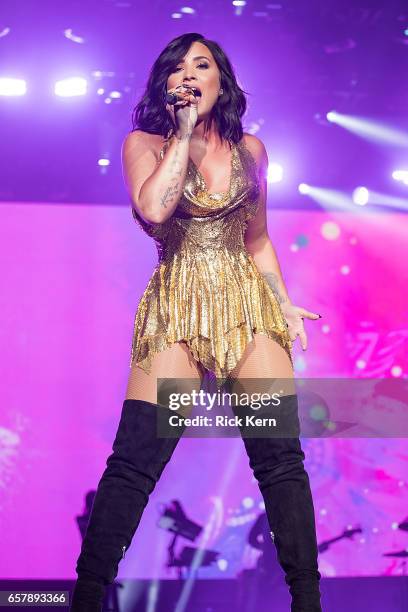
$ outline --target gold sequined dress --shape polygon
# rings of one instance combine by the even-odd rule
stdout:
[[[262,333],[278,341],[287,352],[293,365],[291,351],[292,345],[280,306],[272,290],[257,268],[244,243],[244,234],[247,223],[256,214],[260,192],[255,160],[242,139],[239,143],[232,143],[232,152],[229,189],[226,193],[209,194],[204,179],[193,161],[189,158],[183,193],[173,215],[162,224],[145,223],[132,206],[132,213],[135,220],[148,235],[154,239],[158,253],[158,262],[140,300],[135,316],[130,364],[136,363],[149,374],[153,356],[176,341],[184,341],[189,347],[194,358],[219,378],[226,378],[238,362],[254,333]],[[160,152],[159,164],[171,140],[167,139]]]

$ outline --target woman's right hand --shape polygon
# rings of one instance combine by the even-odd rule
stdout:
[[[168,93],[178,92],[184,98],[181,100],[177,100],[174,105],[166,104],[166,108],[171,115],[177,129],[177,134],[181,137],[188,133],[191,133],[197,121],[198,115],[197,107],[199,98],[195,97],[190,87],[184,85],[180,85],[176,87],[169,89]]]

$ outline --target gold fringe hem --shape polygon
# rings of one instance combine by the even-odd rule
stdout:
[[[176,342],[185,342],[189,348],[195,361],[200,364],[207,370],[214,373],[217,378],[226,379],[239,362],[247,346],[255,334],[263,334],[275,341],[284,349],[290,360],[293,370],[292,343],[287,332],[278,331],[261,327],[252,327],[248,340],[249,328],[242,323],[226,333],[228,340],[228,347],[224,354],[224,366],[220,364],[213,352],[210,338],[203,336],[197,336],[190,338],[180,338],[176,339],[168,338],[164,333],[156,336],[147,336],[138,339],[138,346],[132,348],[129,368],[136,365],[150,375],[152,362],[155,355],[165,350]],[[241,349],[234,355],[233,347],[237,346],[237,337],[242,340],[242,335],[247,336],[247,342],[241,344]]]

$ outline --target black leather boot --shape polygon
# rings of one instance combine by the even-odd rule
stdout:
[[[102,612],[105,593],[105,587],[103,583],[81,578],[77,579],[71,598],[70,609],[76,612]]]
[[[168,408],[146,401],[128,399],[124,401],[119,425],[113,445],[113,453],[107,458],[107,465],[98,485],[80,555],[77,561],[76,570],[78,577],[74,590],[70,610],[74,612],[101,612],[103,603],[105,586],[113,582],[118,572],[118,565],[130,545],[150,496],[166,465],[169,461],[185,428],[183,422],[177,429],[177,437],[159,438],[157,432],[159,418],[162,425],[168,424],[168,415],[175,415]]]
[[[264,501],[272,538],[276,547],[279,562],[285,573],[285,579],[292,597],[291,612],[321,612],[319,583],[321,575],[318,569],[318,553],[316,537],[314,508],[309,479],[303,463],[305,456],[301,447],[299,436],[298,402],[297,395],[282,396],[278,409],[272,402],[257,411],[248,406],[234,407],[234,412],[241,416],[249,414],[256,417],[276,417],[277,428],[266,427],[262,430],[244,424],[240,429],[249,459],[249,464],[257,480]],[[257,435],[265,437],[252,437]]]

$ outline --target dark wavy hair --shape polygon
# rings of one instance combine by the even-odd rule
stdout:
[[[243,133],[241,119],[247,108],[245,93],[238,85],[233,68],[227,56],[218,44],[198,33],[186,33],[175,38],[165,47],[152,66],[144,94],[133,110],[132,115],[133,131],[142,130],[148,133],[161,135],[167,138],[176,128],[172,118],[166,107],[165,99],[167,79],[188,51],[192,43],[197,41],[205,45],[211,51],[220,72],[221,85],[223,92],[212,109],[209,122],[210,127],[214,121],[219,134],[222,138],[237,143],[242,139]]]

